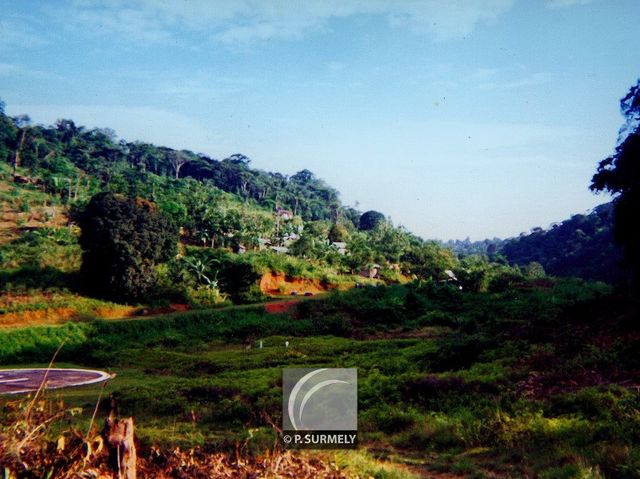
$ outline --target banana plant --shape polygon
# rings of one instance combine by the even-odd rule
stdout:
[[[198,283],[204,285],[210,289],[216,289],[218,286],[218,270],[213,271],[213,274],[207,274],[208,271],[215,262],[212,260],[203,260],[199,258],[185,257],[183,260],[187,266],[188,270],[195,276]]]

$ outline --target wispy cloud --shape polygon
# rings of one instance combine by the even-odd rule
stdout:
[[[18,19],[4,19],[0,21],[0,51],[19,50],[40,46],[46,43],[45,39],[40,35],[36,33],[33,29],[22,20]]]
[[[48,79],[60,78],[59,76],[53,73],[41,70],[32,69],[28,68],[21,64],[13,63],[0,62],[0,77],[21,76],[25,77]]]
[[[584,5],[592,2],[592,0],[547,0],[546,5],[549,8],[564,8],[571,7],[577,5]]]
[[[360,15],[385,17],[391,27],[407,28],[416,33],[425,35],[436,41],[448,41],[462,38],[470,34],[478,24],[493,22],[512,7],[514,0],[476,0],[472,2],[459,0],[444,2],[440,0],[407,0],[400,2],[389,0],[325,0],[317,2],[301,2],[294,0],[267,1],[261,0],[191,0],[187,2],[152,0],[101,0],[95,1],[75,0],[66,8],[48,8],[50,13],[71,28],[95,35],[117,35],[123,40],[163,43],[176,41],[176,34],[187,32],[197,35],[199,39],[233,45],[276,39],[298,38],[309,33],[327,31],[330,20]]]
[[[407,26],[415,32],[429,35],[436,41],[441,42],[459,39],[469,36],[478,24],[494,22],[501,15],[513,7],[514,0],[483,0],[471,2],[459,1],[451,1],[445,2],[433,0],[420,2],[397,2],[388,4],[388,9],[386,13],[390,18],[393,24],[403,27]]]
[[[172,35],[168,25],[164,19],[155,14],[153,10],[137,5],[128,6],[118,1],[108,2],[79,2],[73,2],[68,9],[55,8],[51,6],[44,9],[46,13],[69,29],[82,33],[88,36],[111,36],[122,41],[132,43],[162,43],[172,40]]]
[[[484,67],[475,69],[466,75],[466,80],[477,88],[486,90],[501,89],[515,89],[525,87],[537,86],[547,84],[552,81],[553,78],[550,72],[526,72],[520,64],[515,66],[501,67]]]
[[[0,62],[0,76],[8,76],[16,74],[20,72],[21,71],[21,67],[19,65],[7,63]]]
[[[227,97],[234,94],[239,94],[248,89],[251,84],[251,80],[244,78],[208,78],[201,75],[195,75],[194,78],[186,79],[180,77],[170,78],[160,83],[157,88],[157,94],[164,96],[166,95],[178,98],[198,98],[201,100],[217,99]]]

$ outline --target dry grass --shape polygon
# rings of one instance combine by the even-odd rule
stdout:
[[[66,408],[62,402],[55,403],[47,399],[26,399],[6,402],[0,424],[0,462],[4,468],[4,477],[8,479],[37,478],[109,478],[118,477],[118,472],[111,467],[106,437],[94,426],[87,435],[72,426],[54,433],[72,417],[79,414],[80,410]],[[157,447],[141,449],[137,462],[137,478],[269,478],[284,477],[307,478],[330,478],[335,479],[353,477],[347,475],[333,462],[326,458],[313,457],[312,455],[275,449],[260,456],[243,455],[239,444],[235,452],[208,452],[200,448],[163,450]]]
[[[5,181],[0,181],[0,244],[6,243],[18,238],[23,228],[31,229],[43,227],[65,227],[69,221],[66,208],[60,205],[51,204],[53,198],[42,192],[29,190],[16,186]]]
[[[27,327],[49,325],[60,324],[72,320],[77,319],[77,311],[72,308],[55,308],[51,309],[14,312],[10,313],[6,313],[0,316],[0,329],[8,329],[20,327]]]

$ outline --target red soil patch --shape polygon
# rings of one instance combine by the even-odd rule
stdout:
[[[289,311],[294,308],[298,301],[296,300],[292,300],[288,301],[281,301],[264,304],[264,308],[267,313],[276,314],[283,313]]]
[[[135,312],[137,308],[130,306],[120,306],[116,307],[110,306],[105,307],[99,307],[94,310],[94,314],[98,317],[104,319],[110,319],[123,317],[128,316],[132,316]]]
[[[189,305],[185,304],[171,304],[170,306],[174,312],[179,312],[186,311],[190,309]]]
[[[318,294],[326,291],[329,287],[318,280],[298,278],[292,278],[280,273],[267,273],[262,276],[259,284],[261,291],[266,294],[271,296],[288,295],[294,292],[300,295],[307,293]]]

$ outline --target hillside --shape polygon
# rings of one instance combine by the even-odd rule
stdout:
[[[458,240],[441,243],[444,247],[448,247],[461,257],[472,255],[485,255],[494,260],[503,260],[514,266],[525,268],[532,263],[540,264],[545,272],[550,275],[564,277],[576,277],[615,284],[626,283],[629,279],[629,272],[622,267],[622,249],[613,243],[613,203],[609,203],[598,206],[588,214],[577,214],[566,220],[552,225],[547,229],[536,227],[528,234],[524,233],[517,237],[504,239],[493,238],[480,241]]]
[[[576,275],[614,281],[615,251],[611,249],[610,207],[604,205],[588,216],[578,215],[547,231],[540,229],[518,239],[449,243],[468,253],[458,256],[442,245],[422,240],[374,210],[362,213],[340,205],[337,193],[305,169],[291,177],[254,170],[241,154],[219,161],[189,152],[119,141],[107,130],[86,130],[65,119],[50,127],[32,126],[26,119],[0,116],[0,362],[6,365],[45,366],[55,354],[63,366],[100,368],[117,374],[101,390],[99,385],[70,389],[45,397],[34,422],[22,420],[25,404],[6,399],[1,405],[8,413],[0,419],[0,455],[16,477],[33,477],[29,470],[54,475],[70,468],[109,471],[108,458],[99,450],[82,458],[61,453],[60,438],[74,445],[101,436],[90,415],[107,415],[106,392],[122,414],[135,416],[143,477],[185,477],[217,467],[225,473],[267,474],[288,471],[301,477],[482,478],[567,478],[640,477],[638,410],[638,303],[602,283],[546,276]],[[358,367],[360,452],[292,455],[281,451],[279,432],[283,367]],[[21,463],[11,451],[18,434],[25,434],[28,454]]]
[[[65,212],[80,209],[99,191],[110,191],[150,199],[180,227],[182,244],[240,251],[273,250],[308,260],[328,269],[327,274],[357,274],[379,264],[379,275],[393,282],[414,277],[443,279],[444,270],[468,269],[445,251],[452,250],[460,257],[472,255],[488,256],[489,260],[504,258],[510,265],[526,270],[531,263],[539,263],[547,274],[620,283],[628,276],[619,266],[621,252],[612,242],[611,205],[602,205],[587,215],[577,215],[548,229],[534,228],[530,234],[504,240],[495,239],[473,242],[468,240],[439,243],[444,249],[438,249],[434,242],[426,242],[401,228],[396,228],[378,212],[367,212],[366,219],[373,218],[373,224],[359,223],[363,213],[340,203],[338,192],[305,168],[292,176],[252,169],[250,159],[239,153],[219,161],[204,154],[118,139],[113,131],[105,128],[88,130],[68,119],[60,120],[51,126],[33,125],[26,115],[10,118],[0,111],[0,163],[9,167],[16,180],[37,194],[50,195],[51,201],[43,200],[43,207],[58,208],[57,226],[64,224]],[[15,216],[8,211],[4,213],[4,242],[16,237]],[[11,180],[10,171],[4,169],[4,179]],[[12,188],[6,182],[3,187],[5,194]],[[23,227],[33,227],[28,221]]]
[[[415,280],[446,281],[452,271],[462,287],[474,291],[496,291],[541,276],[539,263],[547,274],[617,282],[622,276],[616,265],[620,253],[611,245],[610,209],[603,205],[590,215],[578,215],[547,231],[538,229],[531,235],[509,240],[449,242],[442,245],[422,240],[375,211],[362,213],[340,204],[338,193],[306,169],[290,177],[252,169],[248,158],[237,154],[219,161],[202,154],[119,140],[111,129],[86,129],[69,120],[60,120],[53,126],[32,125],[27,116],[9,117],[0,111],[0,187],[3,215],[0,225],[1,291],[5,325],[51,323],[84,317],[115,317],[251,302],[278,295],[313,294],[372,282],[395,283]],[[99,298],[85,290],[86,280],[80,277],[81,254],[78,218],[93,196],[106,192],[150,200],[179,230],[180,245],[176,257],[156,268],[158,284],[153,293],[134,298],[111,293]],[[57,298],[45,305],[44,298]]]
[[[118,139],[114,131],[107,128],[87,129],[68,119],[59,120],[53,126],[32,125],[28,115],[9,118],[0,110],[0,161],[11,163],[16,168],[41,171],[43,186],[49,190],[62,194],[66,193],[75,200],[84,192],[90,192],[97,187],[131,193],[136,186],[131,183],[148,181],[155,182],[169,178],[174,179],[191,178],[271,210],[278,208],[286,209],[305,220],[330,220],[339,212],[357,224],[359,213],[341,205],[336,191],[309,171],[304,169],[289,177],[279,173],[264,172],[250,167],[250,159],[242,154],[234,154],[220,161],[201,153]]]
[[[91,198],[102,192],[149,200],[179,229],[181,247],[178,257],[168,263],[161,273],[165,285],[180,283],[188,287],[180,292],[170,288],[157,296],[195,305],[223,302],[225,297],[237,302],[259,299],[260,274],[285,275],[315,281],[324,289],[376,279],[388,282],[402,282],[412,279],[444,279],[444,271],[459,267],[451,253],[432,242],[426,242],[400,227],[396,227],[378,211],[361,212],[340,204],[338,193],[306,169],[291,176],[251,169],[249,158],[239,154],[220,160],[188,151],[120,140],[108,129],[86,129],[69,120],[60,120],[53,126],[33,125],[27,116],[9,117],[2,111],[0,115],[0,173],[5,201],[4,256],[13,260],[4,264],[13,278],[23,267],[55,268],[51,254],[21,260],[19,251],[29,241],[35,250],[56,235],[65,239],[53,239],[56,251],[70,259],[77,256],[78,230],[48,231],[46,235],[33,236],[34,231],[51,226],[47,221],[32,222],[45,210],[57,217],[56,228],[73,225]],[[231,262],[247,270],[241,291],[228,281]],[[11,211],[32,212],[26,220]],[[58,272],[73,273],[70,263]],[[72,256],[62,252],[64,248],[76,250]],[[293,292],[285,283],[281,292]],[[278,287],[272,284],[267,289],[274,292]],[[206,291],[215,283],[216,292]],[[73,284],[65,280],[64,284],[73,289]]]
[[[548,274],[556,276],[571,276],[608,282],[614,284],[625,280],[627,275],[622,267],[622,253],[621,248],[613,244],[613,225],[612,221],[613,209],[612,202],[598,206],[589,215],[576,215],[546,230],[537,227],[530,234],[507,240],[498,251],[512,264],[523,265],[534,261],[540,263]]]

